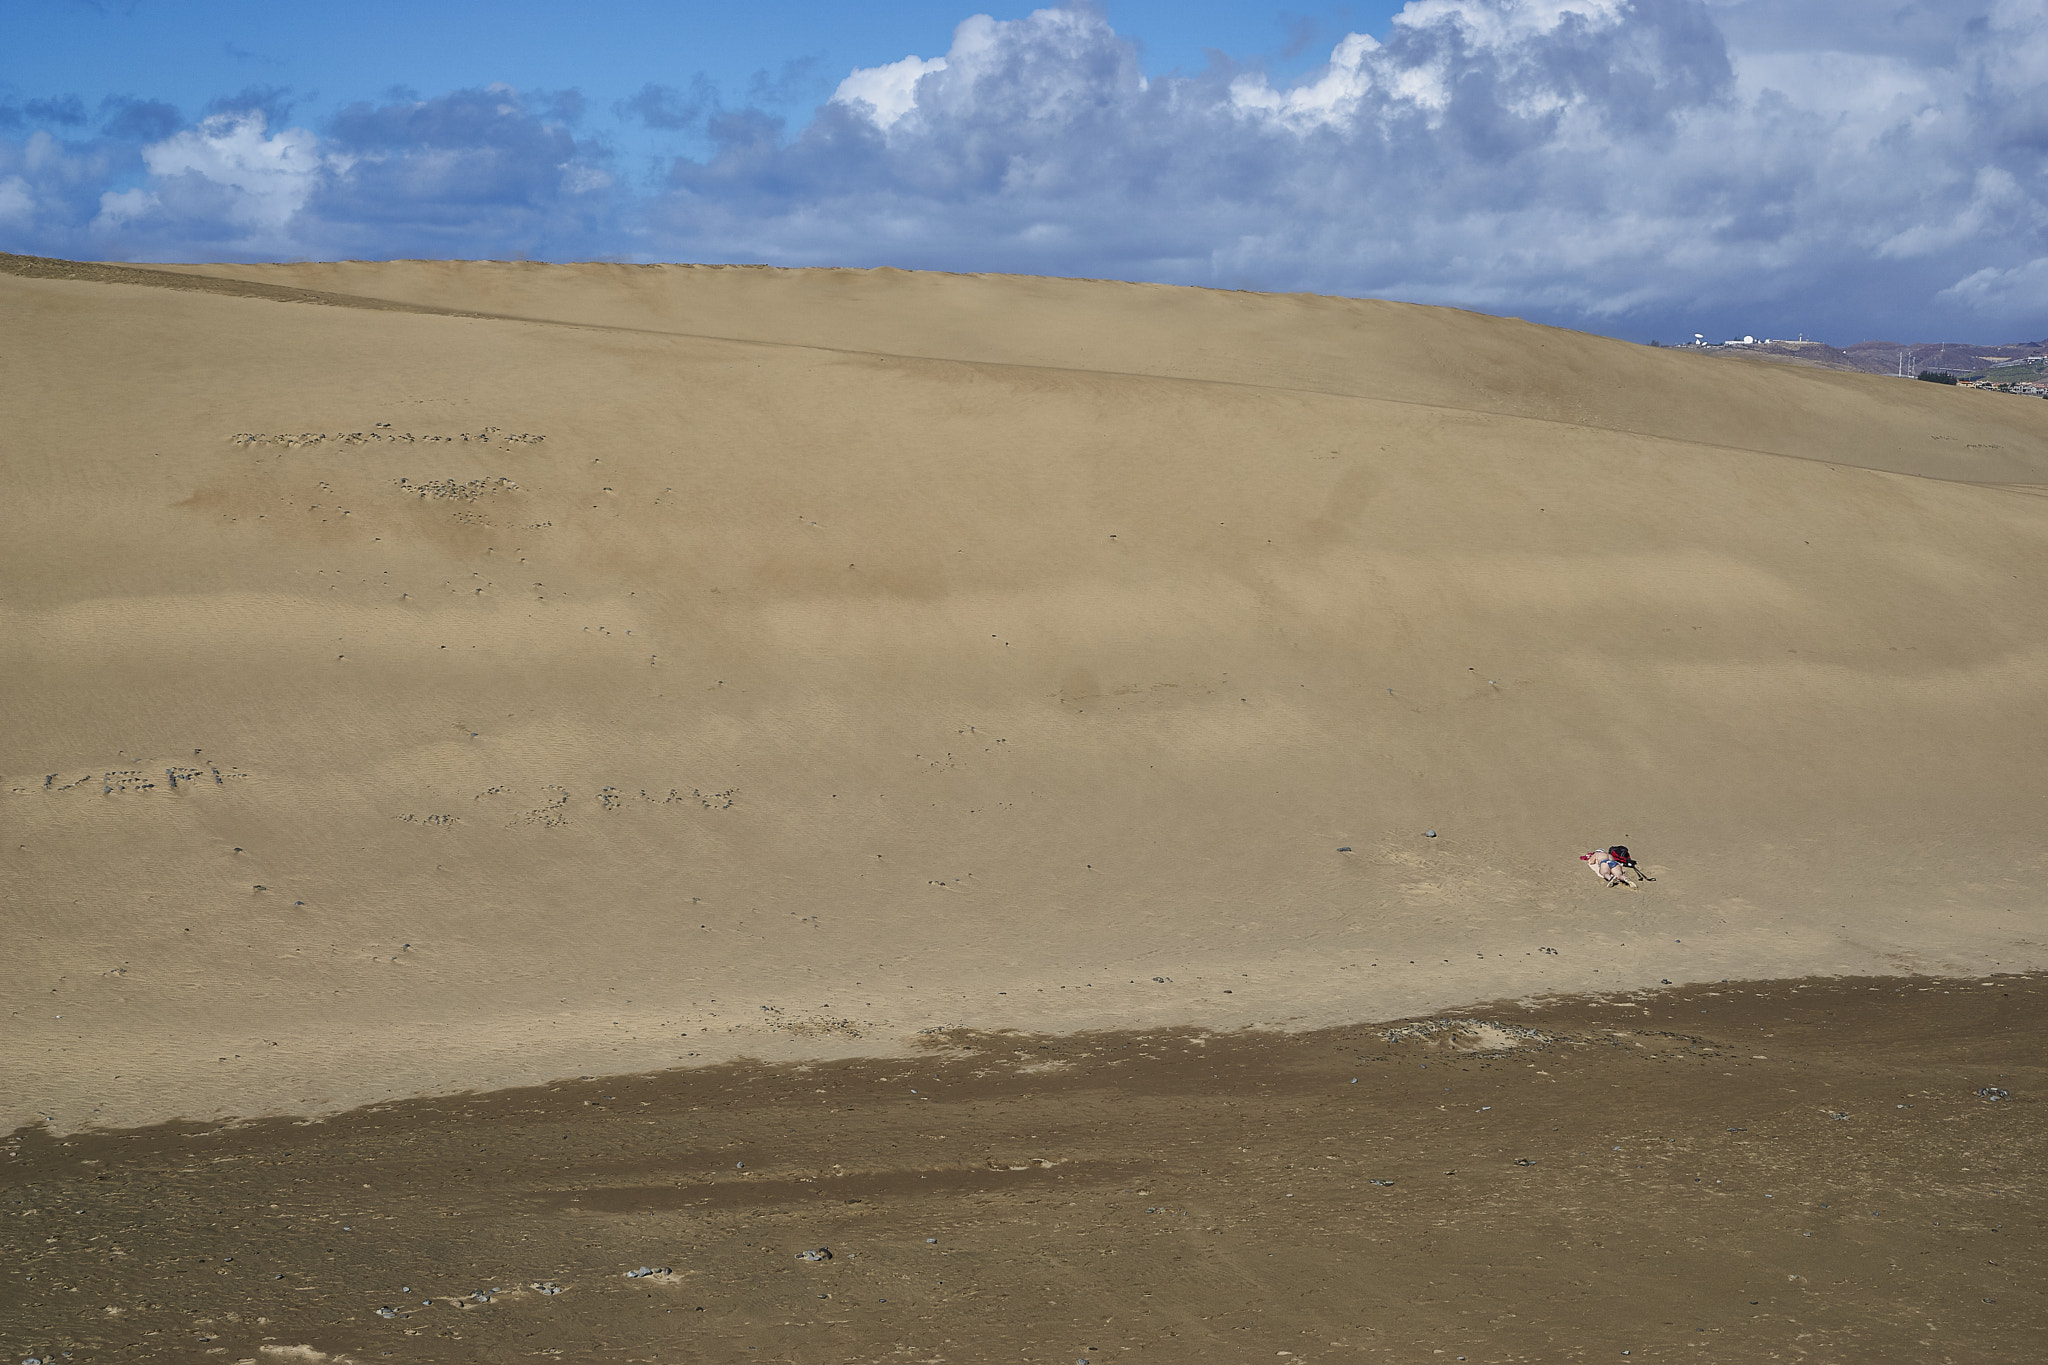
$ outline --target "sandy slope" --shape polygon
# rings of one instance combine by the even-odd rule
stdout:
[[[893,1049],[935,1024],[1031,1028],[1344,1022],[1523,992],[1807,972],[2040,968],[2048,499],[1998,485],[2048,486],[2048,407],[1854,375],[1726,365],[1444,309],[1102,284],[851,272],[399,264],[205,269],[208,273],[449,310],[328,306],[134,283],[0,276],[0,458],[5,460],[4,723],[6,1122],[125,1123],[172,1115],[327,1110],[381,1097],[752,1055]],[[1641,891],[1603,890],[1575,853],[1626,840],[1659,880]]]
[[[1971,406],[1969,435],[1957,440],[1957,402],[1981,404],[1984,395],[1950,395],[1945,403],[1836,374],[1785,375],[1767,367],[1700,382],[1697,362],[1716,357],[1641,347],[1533,324],[1420,305],[1302,295],[1270,296],[1111,282],[873,271],[465,262],[337,262],[276,266],[169,266],[161,270],[432,307],[627,329],[798,344],[834,349],[1179,378],[1399,401],[1572,423],[1946,478],[2018,482],[2043,478],[2042,417],[2034,412]]]

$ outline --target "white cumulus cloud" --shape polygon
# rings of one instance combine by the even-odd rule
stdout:
[[[1353,33],[1339,41],[1325,69],[1316,76],[1285,89],[1275,89],[1263,73],[1246,74],[1232,81],[1229,88],[1233,107],[1243,113],[1268,115],[1296,127],[1341,125],[1356,116],[1360,101],[1373,89],[1373,72],[1367,61],[1381,46],[1371,35]]]
[[[2048,255],[2009,269],[1986,268],[1972,273],[1942,292],[1943,296],[1960,303],[1977,312],[2003,313],[2017,308],[2048,315]]]
[[[915,107],[917,82],[928,74],[946,70],[946,58],[925,59],[912,55],[893,63],[871,68],[857,68],[840,83],[832,97],[833,101],[844,104],[865,103],[874,121],[885,130]]]
[[[1952,20],[1935,26],[1905,0],[1860,0],[1886,22],[1885,42],[1871,40],[1837,0],[1413,0],[1381,37],[1355,32],[1335,42],[1324,65],[1289,83],[1243,68],[1147,81],[1135,45],[1094,8],[1050,8],[1010,22],[978,16],[960,25],[946,53],[857,72],[812,124],[770,148],[755,140],[673,168],[670,193],[644,213],[645,252],[740,259],[991,269],[1385,295],[1519,313],[1605,329],[1863,335],[1872,329],[1936,330],[1965,316],[1951,285],[1974,269],[2011,269],[2048,252],[2048,109],[2035,74],[2048,38],[2048,10],[2007,0],[1960,0]],[[2040,320],[1988,305],[1970,314],[1979,325],[2040,329]]]
[[[0,177],[0,224],[27,224],[35,212],[35,200],[27,181],[19,176]]]
[[[291,127],[270,135],[264,113],[253,111],[212,115],[197,126],[144,149],[143,160],[152,174],[164,180],[190,176],[232,192],[226,209],[229,219],[264,234],[276,234],[298,213],[315,190],[320,175],[346,166],[348,158],[323,155],[318,138],[309,130]]]

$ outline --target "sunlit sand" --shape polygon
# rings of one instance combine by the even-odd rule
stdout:
[[[5,1094],[14,1120],[78,1125],[331,1109],[393,1096],[724,1059],[896,1051],[936,1025],[1035,1029],[1337,1024],[1504,996],[1763,975],[2039,968],[2039,824],[2048,721],[2048,499],[1993,484],[2048,485],[2048,405],[1866,377],[1725,364],[1475,314],[1382,303],[1065,281],[773,269],[398,263],[187,269],[210,293],[146,283],[8,275],[5,811],[10,837]],[[1614,890],[1585,875],[1580,850],[1626,841],[1658,881]],[[281,303],[266,288],[351,296]]]

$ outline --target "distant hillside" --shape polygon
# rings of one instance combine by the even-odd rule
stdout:
[[[2048,348],[2048,341],[2021,342],[2004,345],[1984,345],[1960,343],[1932,343],[1905,345],[1880,340],[1854,344],[1841,353],[1850,358],[1854,367],[1869,373],[1896,374],[1902,369],[1908,376],[1928,369],[1960,374],[1979,373],[2002,361],[2020,361],[2043,354]]]
[[[1842,349],[1824,343],[1774,340],[1755,343],[1701,347],[1708,354],[1757,356],[1804,366],[1885,375],[1914,375],[1927,369],[1962,375],[1979,374],[2002,362],[2022,361],[2048,353],[2048,340],[2005,344],[1935,343],[1860,342]]]

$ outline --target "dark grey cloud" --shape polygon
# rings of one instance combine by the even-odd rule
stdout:
[[[109,96],[100,103],[101,131],[109,136],[137,142],[154,141],[169,137],[183,125],[183,119],[177,107],[161,101],[146,100],[130,96]]]
[[[1713,17],[1732,45],[1752,52],[1808,52],[1823,51],[1889,56],[1915,65],[1944,66],[1957,60],[1960,42],[1970,34],[1987,31],[1996,0],[1810,0],[1788,4],[1780,0],[1711,0]]]
[[[289,93],[261,87],[217,101],[197,124],[181,124],[167,106],[118,97],[105,102],[102,133],[63,141],[39,130],[0,138],[0,249],[78,256],[135,259],[267,259],[315,256],[500,256],[585,257],[605,254],[601,244],[619,240],[618,197],[602,143],[577,137],[564,121],[581,110],[566,91],[531,96],[503,87],[348,106],[320,133],[274,121],[265,106],[280,107]]]
[[[572,126],[580,123],[588,112],[589,102],[579,89],[566,88],[560,90],[536,92],[528,100],[529,105],[539,116],[556,123]]]
[[[704,131],[712,122],[721,122],[730,130],[751,126],[759,117],[787,122],[769,110],[798,105],[814,105],[831,95],[837,80],[827,79],[815,57],[786,62],[775,73],[757,69],[747,83],[745,103],[729,107],[719,86],[700,71],[681,87],[650,83],[628,98],[614,103],[613,112],[620,121],[663,132]]]
[[[221,46],[222,52],[233,60],[247,64],[275,67],[280,67],[288,64],[285,59],[253,51],[242,47],[232,42],[224,42]]]
[[[1317,41],[1326,39],[1324,22],[1317,17],[1285,13],[1280,20],[1287,37],[1278,53],[1283,59],[1290,60],[1309,50]]]
[[[87,120],[86,108],[82,99],[74,93],[60,96],[28,100],[22,107],[22,111],[28,121],[66,127],[81,127]]]
[[[101,253],[88,228],[109,185],[144,173],[136,147],[109,138],[67,139],[53,135],[47,128],[23,129],[23,136],[0,135],[0,249],[35,254],[91,257]]]
[[[702,73],[694,77],[687,90],[649,83],[633,96],[614,105],[614,113],[622,120],[638,123],[647,128],[664,131],[679,131],[696,127],[707,110],[717,108],[719,103],[716,87]]]
[[[265,84],[252,84],[235,94],[218,97],[208,103],[205,110],[208,115],[231,114],[236,116],[260,111],[269,126],[276,127],[286,125],[297,102],[292,88]]]
[[[767,69],[754,71],[748,83],[747,100],[750,105],[780,107],[821,101],[829,95],[837,84],[836,77],[828,78],[819,60],[812,56],[784,62],[772,75]]]
[[[438,160],[470,157],[520,167],[522,175],[535,167],[567,159],[577,149],[573,135],[520,92],[502,88],[459,91],[428,99],[347,106],[331,121],[326,143],[338,152],[401,159],[431,154]]]
[[[614,183],[603,144],[576,136],[567,123],[582,112],[581,96],[569,91],[531,97],[506,86],[460,91],[429,99],[352,105],[335,117],[321,146],[328,163],[302,208],[311,234],[350,254],[589,256],[603,235],[613,230]]]

